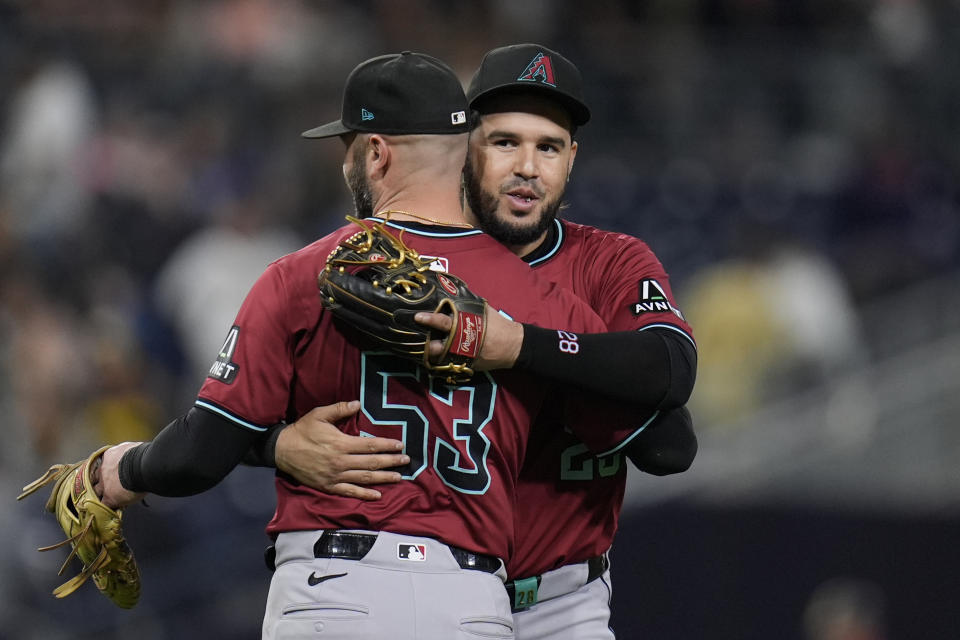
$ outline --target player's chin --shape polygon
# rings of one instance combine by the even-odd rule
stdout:
[[[514,207],[505,207],[501,208],[500,215],[501,222],[515,227],[519,229],[536,226],[539,222],[543,214],[543,209],[541,204],[533,207],[518,209]]]
[[[511,235],[511,242],[515,242],[526,241],[527,237],[534,233],[538,229],[539,216],[532,216],[528,214],[524,216],[511,216],[506,219],[501,219],[501,228]]]

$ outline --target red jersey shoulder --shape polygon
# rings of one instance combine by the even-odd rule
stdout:
[[[589,304],[553,281],[531,270],[528,265],[489,235],[476,231],[457,233],[439,233],[390,225],[390,231],[438,269],[454,274],[464,280],[471,291],[484,298],[494,307],[518,321],[548,326],[563,326],[574,331],[603,331],[607,327]],[[323,269],[328,256],[340,242],[360,230],[356,225],[347,225],[296,252],[282,258],[271,265],[279,272],[274,276],[287,291],[287,295],[297,299],[309,298],[311,307],[316,293],[316,277]]]
[[[640,239],[623,233],[603,230],[587,225],[562,220],[556,249],[552,255],[540,265],[535,265],[537,271],[571,289],[582,298],[603,318],[610,330],[624,330],[639,329],[654,325],[669,325],[692,337],[692,331],[675,301],[667,274],[662,264],[647,243]]]
[[[359,230],[355,225],[348,225],[342,227],[294,252],[286,255],[274,261],[268,268],[274,270],[286,281],[292,273],[304,277],[291,280],[290,283],[310,284],[316,291],[317,277],[325,267],[327,259],[340,242],[348,238]]]
[[[584,274],[588,281],[602,278],[607,281],[634,275],[666,279],[667,275],[662,264],[647,243],[640,239],[623,233],[604,230],[594,227],[562,220],[564,237],[556,258],[559,262],[573,265]],[[601,289],[599,285],[593,288]]]

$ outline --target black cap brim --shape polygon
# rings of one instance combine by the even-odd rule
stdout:
[[[529,93],[541,95],[546,98],[558,102],[569,112],[573,124],[579,127],[587,123],[591,116],[589,108],[581,101],[576,98],[554,88],[531,83],[510,82],[491,87],[478,94],[471,99],[471,106],[483,112],[484,110],[483,101],[500,95]]]
[[[314,128],[306,131],[302,132],[301,136],[305,138],[311,138],[315,139],[332,137],[344,135],[352,132],[352,130],[346,127],[340,119]]]

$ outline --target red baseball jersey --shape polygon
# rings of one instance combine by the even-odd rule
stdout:
[[[506,558],[512,554],[515,485],[533,417],[540,409],[549,388],[543,382],[511,371],[477,374],[469,384],[452,387],[430,380],[421,365],[377,350],[362,335],[339,323],[321,306],[316,279],[338,242],[358,230],[353,224],[271,264],[250,291],[197,399],[197,405],[219,413],[244,428],[260,429],[283,420],[292,422],[315,407],[358,398],[363,409],[339,426],[346,433],[402,439],[411,462],[400,470],[407,481],[382,487],[382,499],[372,502],[332,496],[307,488],[281,473],[276,478],[277,508],[266,532],[350,528],[429,536],[466,549]],[[587,331],[604,331],[603,322],[578,298],[538,277],[526,264],[481,231],[388,222],[406,243],[440,267],[463,278],[477,294],[514,319],[549,326],[568,326]]]
[[[582,561],[607,551],[614,539],[625,488],[627,462],[617,446],[605,455],[595,456],[572,430],[560,426],[563,416],[551,410],[540,415],[532,430],[517,489],[515,552],[507,566],[512,578],[531,577],[565,564]],[[644,330],[656,327],[677,331],[693,342],[693,332],[676,306],[665,270],[650,248],[640,239],[558,219],[545,247],[529,263],[537,274],[577,294],[605,321],[609,331]],[[615,423],[630,413],[613,406],[606,406],[607,415],[595,415],[595,422],[606,420]]]

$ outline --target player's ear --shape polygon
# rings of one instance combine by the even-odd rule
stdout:
[[[382,179],[390,165],[392,157],[392,151],[388,142],[385,138],[377,134],[371,134],[368,143],[367,156],[369,161],[367,170],[368,174],[371,179]]]

